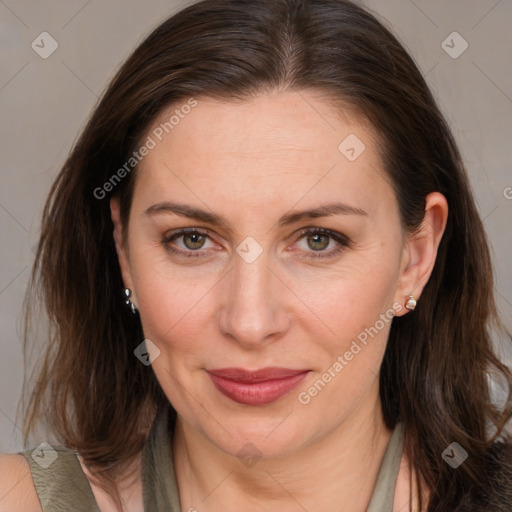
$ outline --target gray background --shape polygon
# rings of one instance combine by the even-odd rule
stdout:
[[[147,2],[132,0],[79,0],[51,1],[0,0],[0,159],[0,451],[15,451],[21,448],[21,430],[16,424],[16,410],[22,383],[22,360],[20,336],[20,312],[38,235],[40,215],[45,197],[77,134],[115,70],[147,33],[170,14],[190,2],[154,0]],[[512,330],[512,243],[510,224],[512,211],[512,61],[511,0],[369,0],[365,3],[397,35],[419,64],[452,128],[468,167],[480,211],[492,244],[496,270],[496,294],[502,316],[508,329]],[[45,60],[30,47],[42,32],[48,32],[58,43],[58,49]],[[454,55],[463,49],[463,40],[448,36],[456,31],[468,42],[468,49],[455,59],[441,45]],[[501,352],[507,363],[512,365],[512,354]]]

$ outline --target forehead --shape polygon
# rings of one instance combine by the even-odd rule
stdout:
[[[184,143],[207,147],[209,151],[224,155],[236,154],[237,149],[243,149],[242,156],[250,157],[264,152],[280,154],[289,149],[296,151],[315,152],[327,149],[337,150],[340,140],[353,131],[358,131],[368,144],[373,144],[374,135],[370,127],[348,109],[343,109],[311,92],[275,92],[261,93],[243,100],[231,101],[222,101],[204,97],[193,99],[195,107],[189,108],[190,100],[183,100],[163,111],[149,131],[160,143],[163,138],[169,147],[175,150]]]
[[[299,200],[304,207],[319,201],[340,200],[347,202],[363,201],[368,209],[372,209],[375,197],[385,200],[391,189],[386,181],[376,145],[376,135],[370,126],[331,103],[305,92],[275,92],[258,95],[243,101],[223,101],[200,97],[175,104],[162,113],[145,134],[153,140],[155,146],[141,162],[136,187],[154,200],[166,200],[168,195],[184,194],[189,198],[202,199],[205,203],[217,201],[249,206],[283,202],[280,206],[289,208]]]

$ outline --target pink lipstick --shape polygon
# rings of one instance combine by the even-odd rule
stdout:
[[[284,368],[271,367],[258,370],[247,370],[240,368],[226,368],[211,370],[206,370],[217,389],[223,394],[234,401],[241,404],[248,405],[263,405],[271,403],[288,393],[300,383],[308,374],[310,370],[297,370]]]

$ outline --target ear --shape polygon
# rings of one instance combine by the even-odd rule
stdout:
[[[127,241],[126,237],[126,231],[121,221],[120,206],[120,202],[118,197],[111,197],[110,204],[111,217],[114,227],[113,235],[122,277],[125,287],[132,289],[132,294],[133,292],[133,283],[129,258]],[[133,295],[132,296],[132,302],[133,300]]]
[[[445,230],[448,216],[448,204],[446,198],[438,192],[433,192],[426,197],[425,214],[424,219],[418,231],[408,235],[403,250],[401,271],[396,292],[395,300],[402,305],[402,309],[396,312],[396,316],[401,316],[409,312],[405,307],[405,303],[412,294],[419,303],[421,294],[432,273],[436,260],[438,248]]]

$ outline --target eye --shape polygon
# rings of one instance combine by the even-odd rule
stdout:
[[[333,257],[339,254],[345,249],[350,247],[350,241],[345,235],[329,230],[320,228],[306,230],[299,233],[299,238],[297,244],[304,253],[302,256],[306,257],[321,258]],[[325,249],[331,248],[330,251]]]
[[[205,251],[199,250],[202,249],[215,247],[210,239],[209,233],[196,229],[185,229],[167,236],[162,241],[162,243],[168,252],[182,256],[189,257],[200,257],[205,256]],[[209,239],[212,246],[204,246]],[[181,244],[175,242],[181,240]]]
[[[343,234],[322,228],[315,228],[313,229],[306,229],[299,233],[298,241],[296,243],[302,253],[300,257],[326,258],[335,256],[351,246],[350,240]],[[217,247],[211,240],[210,233],[194,228],[189,229],[184,229],[166,236],[162,241],[162,243],[168,252],[175,255],[187,257],[204,257],[208,255],[207,249],[216,249]],[[208,240],[211,245],[207,246]],[[325,250],[329,248],[330,246],[331,250]]]

